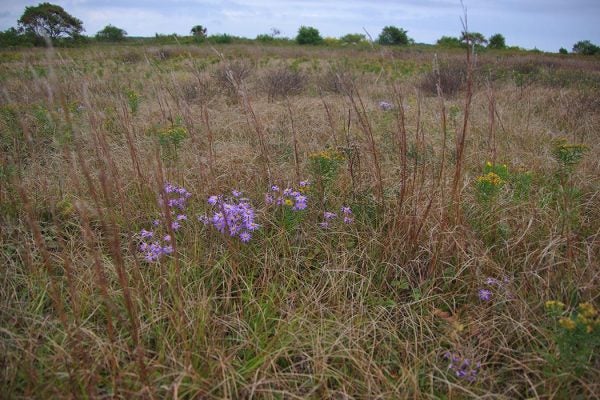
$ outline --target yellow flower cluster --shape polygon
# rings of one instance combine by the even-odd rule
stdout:
[[[316,152],[309,155],[310,159],[320,159],[318,158],[330,160],[340,161],[344,160],[344,155],[341,153],[335,150],[324,150],[322,151]]]
[[[565,304],[559,301],[553,300],[548,300],[550,301],[546,301],[545,306],[546,309],[550,311],[560,311],[564,310]]]
[[[578,324],[585,326],[587,333],[592,333],[595,327],[600,325],[600,318],[598,310],[591,303],[585,302],[579,304],[578,309],[577,317],[561,317],[559,320],[559,325],[564,328],[571,331],[576,329]],[[545,302],[545,308],[550,311],[560,312],[564,310],[565,306],[563,302],[552,300]]]
[[[559,139],[558,139],[553,142],[554,150],[557,151],[584,151],[588,149],[588,146],[581,144],[577,144],[569,143],[566,139],[562,138],[561,138]]]
[[[478,177],[477,180],[478,183],[487,183],[493,186],[501,186],[504,182],[504,180],[494,172],[490,172],[486,174]]]
[[[565,317],[561,317],[559,320],[559,324],[564,328],[568,330],[574,330],[576,327],[576,323],[571,318]]]

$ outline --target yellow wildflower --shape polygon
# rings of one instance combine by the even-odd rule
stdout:
[[[555,310],[559,311],[564,309],[565,305],[565,304],[559,301],[553,300],[546,301],[545,306],[545,308],[548,310]]]
[[[586,302],[579,304],[579,314],[585,318],[594,318],[598,313],[598,312],[594,306],[590,303]]]
[[[504,182],[502,178],[495,173],[494,172],[490,172],[486,174],[478,177],[477,180],[478,183],[488,183],[494,186],[499,186],[503,184]]]
[[[290,199],[285,199],[284,204],[288,206],[292,206],[293,205],[293,201]]]
[[[572,319],[565,317],[563,317],[559,319],[559,324],[564,328],[568,330],[573,330],[576,328],[576,324]]]

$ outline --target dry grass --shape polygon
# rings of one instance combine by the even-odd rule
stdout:
[[[544,301],[557,299],[573,307],[584,300],[598,305],[600,245],[600,113],[596,93],[600,65],[597,60],[530,55],[513,58],[482,54],[474,60],[470,103],[463,85],[440,99],[433,77],[427,92],[418,89],[433,60],[432,53],[308,49],[303,47],[233,46],[222,48],[224,60],[208,47],[67,49],[54,52],[25,50],[2,57],[0,104],[0,241],[3,270],[0,287],[0,377],[5,398],[332,398],[594,398],[600,392],[598,352],[580,364],[584,371],[576,374],[557,351],[556,320],[544,312]],[[166,181],[186,187],[192,194],[187,207],[188,222],[176,233],[174,254],[147,264],[138,250],[140,232],[164,211],[157,200]],[[195,219],[207,210],[207,196],[241,189],[256,207],[260,228],[248,245],[224,237]],[[308,210],[296,220],[265,206],[264,193],[270,185],[297,185],[302,178],[312,180]],[[489,202],[482,201],[475,182],[488,160],[507,165],[513,179]],[[302,90],[263,90],[260,78],[282,65],[294,65],[306,80]],[[589,147],[581,162],[564,176],[552,154],[552,141],[558,136]],[[333,179],[312,174],[311,155],[325,150],[340,152],[345,157]],[[449,350],[482,364],[474,383],[455,376],[443,354]],[[353,208],[355,223],[321,230],[322,211],[338,211],[343,204]],[[509,280],[487,303],[477,298],[488,277]],[[465,63],[460,53],[439,54],[440,62]],[[164,136],[180,127],[186,132],[179,142]],[[532,174],[526,189],[518,185],[526,170]],[[517,81],[509,70],[537,79]],[[379,109],[382,99],[394,105],[390,112]],[[563,71],[580,76],[577,80],[564,79]]]

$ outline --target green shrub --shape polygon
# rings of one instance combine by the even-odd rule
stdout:
[[[296,38],[296,42],[301,45],[309,44],[314,45],[320,44],[324,41],[317,29],[313,27],[301,26],[298,31]]]
[[[383,29],[378,38],[378,43],[382,45],[408,45],[410,41],[407,34],[407,31],[401,28],[398,28],[394,26],[387,26],[383,28]]]

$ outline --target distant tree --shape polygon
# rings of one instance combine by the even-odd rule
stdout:
[[[365,41],[367,37],[363,34],[356,33],[354,34],[347,34],[340,38],[340,41],[347,44],[357,44]]]
[[[441,38],[437,40],[437,45],[443,47],[453,48],[457,48],[462,46],[462,44],[459,38],[455,37],[446,36],[442,36]]]
[[[203,25],[197,25],[191,28],[191,33],[193,36],[202,38],[206,37],[207,29],[208,28],[201,26]]]
[[[109,24],[104,28],[96,34],[96,39],[100,41],[115,42],[121,41],[125,40],[127,33],[126,31],[122,29]]]
[[[600,54],[600,47],[592,43],[588,40],[584,40],[578,42],[574,44],[573,48],[573,52],[578,54],[589,55]]]
[[[559,50],[559,54],[568,54],[568,53],[567,49],[566,49],[562,47]]]
[[[383,29],[378,38],[378,43],[384,45],[408,45],[410,41],[407,35],[407,31],[401,28],[398,28],[394,26],[387,26],[383,28]]]
[[[493,49],[504,49],[506,48],[506,44],[504,36],[498,33],[493,35],[489,38],[488,46],[486,47]]]
[[[298,31],[296,38],[296,42],[302,45],[306,44],[310,44],[314,45],[322,43],[323,39],[317,29],[313,27],[301,26]]]
[[[467,43],[467,38],[469,42],[469,43],[475,46],[484,46],[488,42],[483,34],[476,32],[462,32],[462,34],[460,40],[463,43]]]
[[[56,39],[60,37],[67,36],[73,38],[79,36],[83,30],[82,21],[70,15],[60,6],[48,3],[42,3],[38,5],[26,7],[24,13],[18,21],[20,28],[26,32],[32,33],[39,37],[47,37],[51,39]]]

